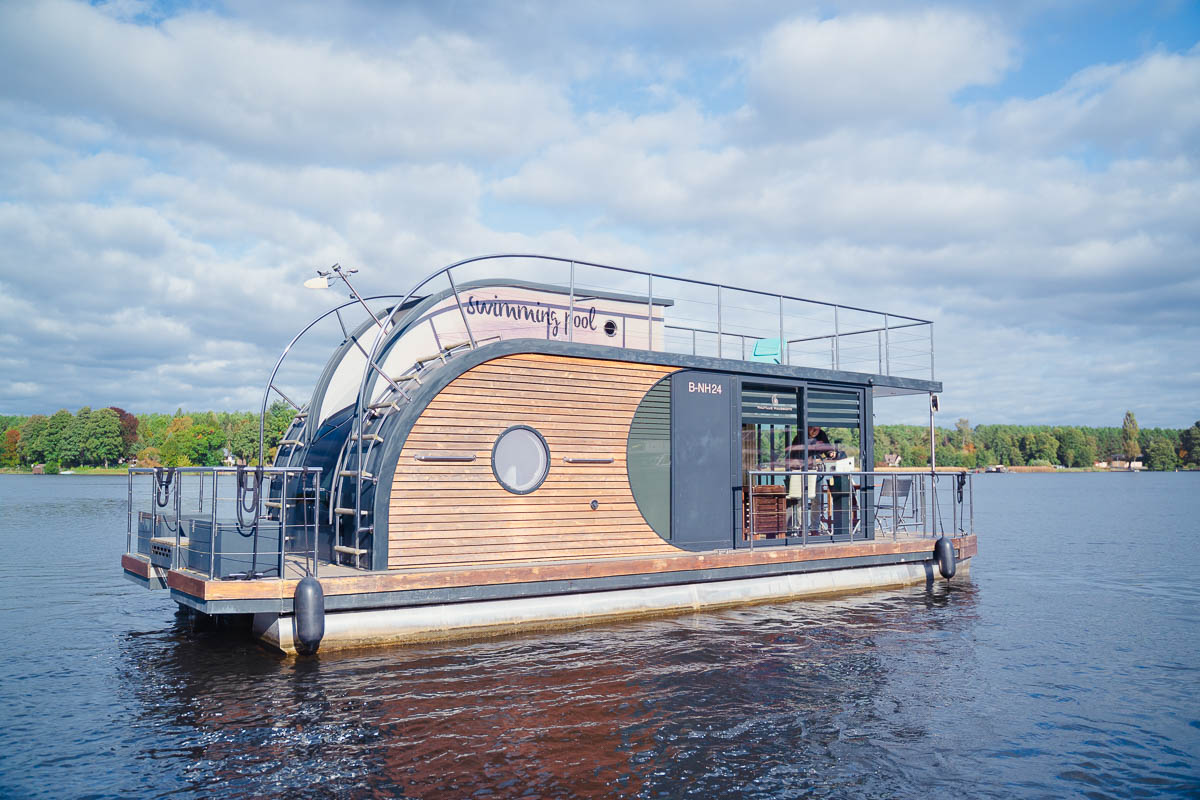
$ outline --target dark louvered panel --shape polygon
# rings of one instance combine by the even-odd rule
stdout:
[[[830,427],[857,427],[860,420],[860,395],[856,392],[843,392],[819,390],[808,390],[808,422],[809,426]]]

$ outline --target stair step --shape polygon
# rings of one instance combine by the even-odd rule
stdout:
[[[415,363],[423,367],[427,363],[435,361],[445,361],[446,359],[445,353],[438,353],[426,356],[415,359]]]
[[[372,404],[367,407],[371,410],[379,410],[389,408],[396,411],[400,411],[401,407],[394,401],[388,401]]]
[[[343,477],[360,477],[365,480],[377,480],[371,473],[365,471],[358,473],[352,470],[343,470],[338,473]]]
[[[279,442],[279,446],[296,446],[304,444],[301,440],[289,439],[284,439]]]
[[[360,437],[365,441],[374,441],[381,442],[383,441],[383,437],[377,434],[364,434]],[[351,434],[350,440],[359,440],[359,434]]]
[[[334,545],[333,550],[339,553],[358,556],[364,555],[368,553],[368,550],[361,548],[357,548],[341,545]]]
[[[280,509],[283,507],[280,501],[264,500],[263,505],[269,508]]]
[[[355,512],[353,508],[335,507],[335,513],[342,515],[349,515],[353,516]],[[369,512],[365,509],[361,509],[360,512],[361,515],[365,515]]]

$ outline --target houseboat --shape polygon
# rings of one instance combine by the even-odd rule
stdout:
[[[927,395],[936,409],[932,322],[908,316],[559,257],[491,254],[440,268],[404,294],[363,297],[339,265],[305,284],[348,288],[352,298],[316,318],[285,347],[266,383],[261,411],[280,399],[296,408],[293,422],[273,448],[261,432],[259,466],[130,469],[125,575],[201,615],[245,619],[261,641],[286,653],[481,635],[950,579],[966,571],[976,550],[970,476],[874,470],[873,405],[898,395]],[[335,324],[337,345],[302,394],[282,379],[298,343]]]

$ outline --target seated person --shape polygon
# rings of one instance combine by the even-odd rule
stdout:
[[[785,455],[791,468],[803,468],[804,449],[807,442],[808,451],[810,458],[830,459],[837,456],[837,448],[831,444],[827,434],[818,426],[809,426],[807,430],[807,439],[802,439],[803,434],[798,432],[786,450]]]
[[[810,475],[806,480],[796,476],[788,477],[788,524],[790,529],[795,530],[802,524],[800,510],[797,506],[800,498],[805,497],[809,499],[809,508],[805,524],[810,532],[816,532],[820,525],[821,499],[817,490],[817,477]],[[837,457],[837,448],[830,443],[828,436],[819,426],[808,426],[807,437],[802,439],[803,433],[798,432],[787,449],[786,454],[786,467],[791,470],[805,470],[804,454],[806,443],[810,461],[817,459],[827,460]],[[807,468],[811,469],[814,465],[810,463]]]

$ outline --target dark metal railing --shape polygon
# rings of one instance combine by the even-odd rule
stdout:
[[[751,548],[758,542],[809,544],[824,541],[859,541],[878,538],[933,538],[974,533],[972,476],[966,472],[949,473],[800,470],[750,470],[747,477],[741,541]]]
[[[230,467],[131,468],[128,473],[126,553],[146,555],[155,566],[196,571],[212,580],[287,578],[290,570],[298,576],[319,574],[318,519],[321,468],[309,467]],[[138,495],[148,499],[139,503]]]

